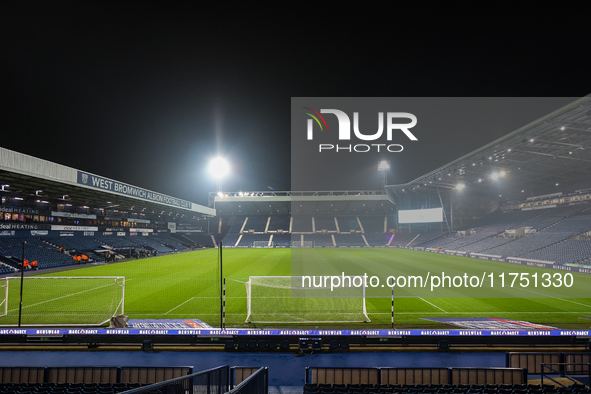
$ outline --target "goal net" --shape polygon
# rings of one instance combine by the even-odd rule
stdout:
[[[258,248],[271,248],[275,247],[275,243],[271,241],[253,241],[253,247]]]
[[[366,309],[365,292],[365,287],[350,287],[331,290],[329,282],[327,287],[310,287],[303,283],[302,276],[251,276],[245,284],[247,296],[247,314],[246,323],[335,323],[370,322]]]
[[[124,313],[125,277],[52,277],[30,276],[24,278],[22,284],[23,292],[21,324],[27,326],[53,326],[57,325],[82,326],[96,326],[108,322],[112,316]],[[21,277],[7,277],[0,280],[0,325],[5,326],[18,325],[19,313],[21,282]]]
[[[314,247],[314,241],[302,241],[298,240],[296,241],[292,240],[291,242],[290,240],[290,246],[293,248],[310,248]]]

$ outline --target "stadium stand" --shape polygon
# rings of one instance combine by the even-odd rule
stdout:
[[[134,241],[133,241],[127,237],[123,236],[121,237],[113,235],[104,236],[100,235],[96,237],[97,241],[101,242],[102,244],[107,245],[113,248],[139,248],[142,246]]]
[[[186,233],[178,234],[178,233],[174,235],[179,239],[181,243],[186,244],[193,246],[197,248],[204,247],[213,247],[213,242],[210,234],[204,233]]]
[[[392,237],[392,234],[386,233],[373,234],[369,234],[365,233],[364,236],[370,246],[376,247],[380,247],[387,246],[389,242]]]
[[[43,237],[43,241],[44,240],[59,248],[59,247],[63,247],[67,250],[84,251],[90,251],[102,248],[102,244],[96,240],[92,238],[88,237]]]
[[[337,219],[339,226],[340,231],[343,232],[348,232],[351,230],[361,231],[359,224],[358,218],[356,216],[344,215],[342,216],[338,216]]]
[[[412,238],[409,246],[415,246],[427,243],[445,235],[448,234],[448,230],[440,230],[442,231],[418,232],[417,234],[413,234],[408,238]]]
[[[190,243],[179,239],[167,233],[159,233],[142,238],[149,238],[154,241],[174,251],[179,252],[189,249]]]
[[[317,232],[323,231],[325,230],[329,232],[336,232],[337,230],[334,216],[314,216],[312,220],[313,220],[314,225],[316,233]]]
[[[7,274],[13,274],[16,272],[16,268],[13,267],[9,265],[2,263],[0,263],[0,275]]]
[[[455,250],[473,253],[483,253],[505,257],[522,257],[526,258],[553,261],[562,264],[573,263],[585,261],[589,257],[587,245],[588,241],[572,239],[591,230],[591,215],[587,212],[590,208],[588,203],[566,206],[524,211],[506,212],[496,211],[462,228],[452,235],[444,232],[433,232],[425,234],[413,241],[411,245],[427,248],[440,248],[446,250]],[[512,236],[518,229],[525,229],[524,236]]]
[[[291,245],[292,235],[290,234],[273,234],[272,239],[273,243],[278,247],[288,247]]]
[[[241,232],[247,218],[243,215],[239,215],[241,216],[231,216],[229,224],[230,224],[230,228],[228,232],[229,233],[233,233],[233,234]]]
[[[385,220],[384,216],[374,216],[376,217],[368,216],[359,216],[360,221],[362,226],[362,231],[366,233],[384,233],[384,220]]]
[[[154,237],[144,236],[125,236],[126,240],[137,245],[142,248],[148,250],[155,250],[162,254],[173,252],[173,249],[166,246],[159,242],[160,238],[157,241],[152,238]]]
[[[227,234],[223,239],[222,241],[224,246],[231,247],[236,246],[236,245],[238,241],[241,236],[241,234]]]
[[[366,246],[367,245],[362,236],[362,234],[353,233],[353,234],[334,234],[335,241],[337,246],[361,247]]]
[[[32,261],[37,260],[39,264],[39,269],[50,268],[72,264],[73,262],[70,256],[62,253],[55,247],[45,242],[38,237],[33,237],[19,238],[16,237],[12,238],[0,238],[0,255],[7,257],[14,257],[20,261],[22,255],[23,245],[23,241],[27,242],[25,250],[25,259]],[[18,266],[14,265],[15,269]]]
[[[304,241],[311,241],[315,247],[330,247],[335,246],[332,235],[322,234],[307,234],[305,235],[304,236]]]
[[[245,218],[245,224],[243,232],[253,231],[256,232],[265,232],[269,218],[268,216],[250,216]]]
[[[303,215],[294,215],[293,218],[292,233],[313,233],[312,220],[311,216]]]
[[[243,234],[239,242],[236,246],[241,247],[251,247],[253,246],[253,242],[257,241],[266,242],[268,243],[270,238],[270,234]]]
[[[273,231],[282,230],[286,232],[289,231],[290,225],[290,216],[288,215],[272,215],[269,224],[268,231]]]

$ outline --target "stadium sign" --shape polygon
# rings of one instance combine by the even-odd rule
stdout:
[[[138,223],[149,224],[150,222],[150,220],[142,219],[131,218],[127,218],[127,221],[131,223]]]
[[[535,336],[567,337],[590,338],[591,330],[529,329],[490,329],[474,330],[460,329],[438,330],[406,329],[351,330],[289,329],[268,329],[264,330],[242,329],[221,329],[217,328],[205,329],[186,329],[182,328],[168,329],[146,329],[136,328],[114,329],[93,329],[89,330],[83,329],[20,329],[9,329],[0,329],[0,336],[25,335],[70,335],[74,336],[93,335],[108,335],[131,336],[143,335],[190,336],[217,337],[232,335],[237,336],[281,336],[285,337],[294,336],[309,336],[320,337],[324,336],[343,337],[394,337],[398,336],[417,337],[429,337],[436,336],[445,337],[468,336],[494,337],[501,336],[516,336],[520,337]]]
[[[98,227],[92,226],[78,226],[58,225],[51,225],[51,230],[64,231],[98,231]]]
[[[49,225],[39,224],[32,224],[10,223],[3,223],[1,224],[0,225],[0,230],[28,230],[47,229]]]
[[[59,217],[73,218],[90,219],[96,219],[97,217],[96,215],[92,214],[93,215],[74,213],[66,212],[52,211],[50,216]]]
[[[77,182],[79,184],[98,189],[118,194],[137,198],[148,201],[160,203],[176,207],[191,209],[192,207],[192,203],[184,200],[151,191],[102,177],[78,171]]]
[[[10,213],[25,214],[36,215],[40,214],[40,210],[39,209],[35,209],[23,207],[0,207],[0,212],[5,213]]]

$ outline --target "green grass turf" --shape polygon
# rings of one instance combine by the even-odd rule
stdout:
[[[291,274],[327,275],[344,273],[348,275],[367,274],[379,276],[383,282],[388,275],[399,276],[437,274],[478,276],[493,273],[496,287],[442,289],[432,292],[427,289],[409,289],[395,288],[394,315],[395,328],[445,328],[446,325],[421,319],[423,317],[495,317],[522,320],[564,328],[588,328],[590,322],[579,317],[591,317],[591,275],[572,273],[574,284],[569,288],[542,288],[541,274],[548,273],[566,272],[519,265],[402,249],[338,248],[316,248],[309,249],[223,249],[223,276],[227,278],[226,321],[228,327],[273,326],[269,324],[246,324],[246,292],[244,282],[251,276],[287,276]],[[50,274],[52,276],[125,276],[125,313],[132,319],[174,319],[197,318],[219,327],[220,300],[218,254],[218,250],[205,250],[106,265],[88,267]],[[75,323],[88,318],[88,312],[93,306],[113,303],[113,295],[80,288],[71,281],[70,294],[25,292],[23,324]],[[351,323],[337,325],[343,327],[388,328],[391,321],[391,290],[387,288],[368,289],[366,304],[371,323]],[[538,287],[509,286],[511,272],[517,273],[538,274]],[[9,316],[0,317],[0,324],[14,324],[15,313],[18,309],[18,292],[11,282],[8,308]],[[505,273],[505,287],[501,289],[498,275]],[[318,310],[324,311],[322,302],[318,303]],[[334,324],[321,324],[327,327],[335,327]]]

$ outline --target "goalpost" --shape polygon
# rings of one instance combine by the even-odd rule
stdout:
[[[111,317],[124,313],[125,277],[55,277],[29,276],[24,278],[23,287],[23,297],[21,321],[24,326],[53,326],[57,325],[78,326],[98,326],[110,321]],[[21,277],[7,277],[0,280],[0,326],[12,326],[18,323],[21,281]]]
[[[8,311],[7,305],[8,295],[8,278],[4,278],[4,279],[0,281],[0,298],[0,311],[0,317],[6,316]]]
[[[366,309],[365,286],[341,288],[331,290],[329,282],[327,287],[303,287],[302,279],[307,277],[295,276],[251,276],[245,284],[247,296],[247,314],[246,323],[337,323],[370,322]]]
[[[256,248],[273,248],[275,247],[275,243],[272,241],[253,241],[253,247]]]
[[[295,248],[311,248],[315,246],[314,241],[292,241],[294,240],[290,241],[290,247]]]

